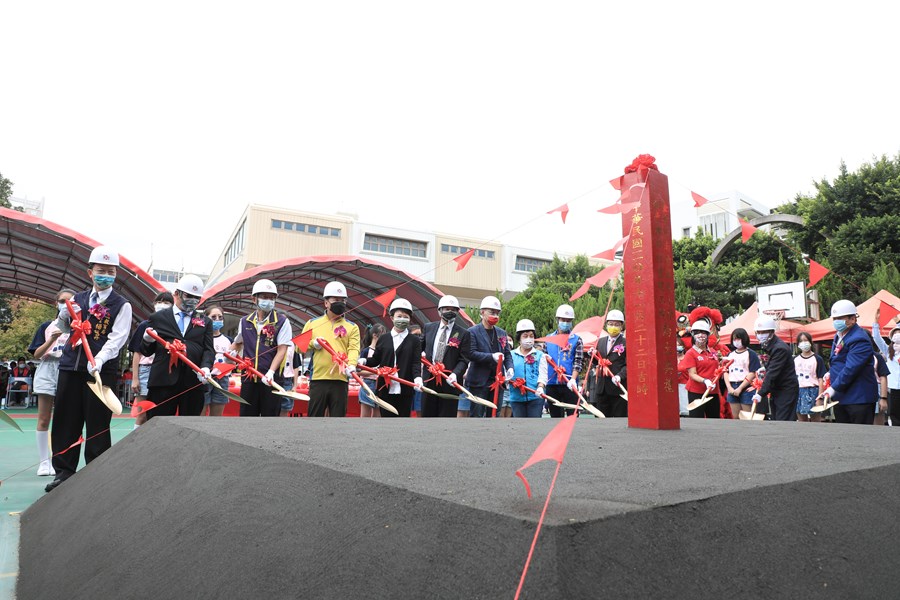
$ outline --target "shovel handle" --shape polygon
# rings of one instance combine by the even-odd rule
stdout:
[[[79,329],[77,335],[78,339],[81,341],[83,350],[88,361],[92,366],[96,365],[92,351],[89,346],[86,336],[83,331]],[[79,314],[75,310],[70,298],[65,300],[65,301],[70,317],[74,320],[79,318]]]

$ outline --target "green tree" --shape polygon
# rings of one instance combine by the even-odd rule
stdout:
[[[14,316],[9,324],[0,334],[0,356],[18,356],[27,355],[26,351],[32,340],[36,331],[42,322],[52,320],[57,314],[55,307],[39,302],[20,299],[12,300],[11,306]]]
[[[872,296],[883,289],[895,294],[900,293],[900,272],[895,263],[889,263],[882,261],[873,270],[866,282],[865,290],[868,296]]]
[[[11,208],[11,204],[9,200],[12,194],[13,182],[6,178],[0,172],[0,207]]]

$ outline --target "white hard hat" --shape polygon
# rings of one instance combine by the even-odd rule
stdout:
[[[619,321],[624,323],[625,319],[624,314],[620,311],[615,309],[608,312],[606,319],[606,322],[613,321]]]
[[[559,318],[574,319],[575,315],[573,307],[567,304],[564,304],[559,306],[556,312],[556,317]]]
[[[200,277],[192,274],[185,274],[178,282],[175,287],[175,289],[195,296],[202,296],[204,289],[204,284]]]
[[[107,246],[98,246],[92,250],[87,264],[97,264],[119,266],[119,254]]]
[[[774,331],[778,329],[775,320],[771,316],[763,314],[758,317],[755,323],[755,331]]]
[[[411,303],[407,300],[402,298],[396,298],[391,304],[389,308],[389,314],[393,314],[394,310],[401,309],[406,311],[412,315],[412,309]]]
[[[332,281],[325,285],[323,294],[323,298],[334,297],[338,297],[347,298],[347,294],[345,286],[341,283],[336,281]]]
[[[253,286],[251,295],[255,295],[261,293],[266,293],[273,294],[277,295],[277,289],[274,283],[267,279],[259,279]]]
[[[711,330],[711,326],[709,321],[705,318],[701,318],[692,324],[691,328],[692,332],[696,332],[701,331],[709,334]]]
[[[533,322],[528,319],[522,319],[517,322],[516,328],[516,333],[520,333],[524,331],[535,331],[536,329]]]
[[[482,301],[480,305],[480,309],[491,309],[499,311],[501,310],[501,304],[498,298],[494,296],[486,296]]]
[[[455,296],[451,295],[444,295],[440,300],[438,304],[438,308],[448,307],[461,308],[458,300]]]
[[[857,313],[857,308],[850,300],[843,299],[833,303],[831,310],[831,317],[834,318],[844,316],[855,316]]]

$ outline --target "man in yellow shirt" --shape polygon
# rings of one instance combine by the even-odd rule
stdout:
[[[302,332],[312,331],[312,349],[309,412],[309,417],[324,417],[326,409],[332,417],[346,417],[348,393],[348,378],[355,369],[360,350],[360,334],[357,325],[345,319],[347,294],[345,286],[341,282],[332,281],[326,285],[323,293],[325,314],[306,323]],[[342,371],[340,366],[334,362],[330,353],[317,343],[316,338],[324,338],[336,352],[347,354],[346,368]]]

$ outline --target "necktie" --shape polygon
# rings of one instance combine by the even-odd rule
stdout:
[[[442,325],[437,348],[434,357],[434,362],[442,362],[444,355],[446,347],[448,336],[449,327]]]
[[[180,324],[180,328],[182,335],[184,335],[186,330],[187,313],[181,312],[179,314]]]
[[[99,297],[97,293],[96,292],[92,292],[89,301],[90,305],[88,308],[92,307],[97,304],[99,303]]]

